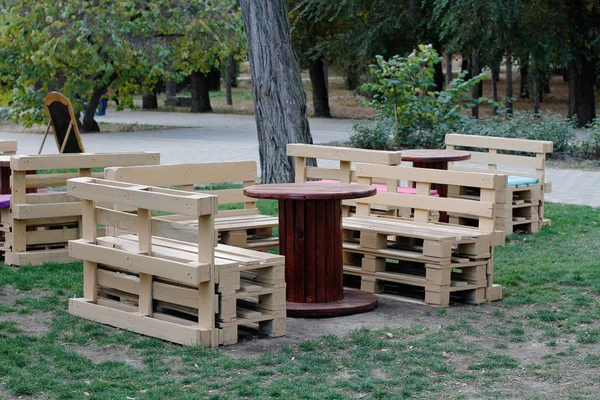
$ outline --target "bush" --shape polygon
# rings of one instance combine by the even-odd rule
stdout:
[[[554,142],[554,152],[568,152],[574,149],[576,139],[575,132],[575,122],[562,117],[558,114],[546,113],[540,118],[529,112],[515,113],[512,118],[496,118],[488,120],[478,120],[471,118],[464,118],[454,129],[455,133],[513,138],[520,138],[534,140],[545,140]]]
[[[377,56],[377,65],[371,65],[370,70],[373,81],[362,86],[363,93],[371,100],[366,104],[377,109],[379,118],[387,118],[394,122],[394,138],[399,148],[435,148],[443,145],[444,135],[465,118],[461,111],[474,105],[476,101],[467,94],[472,87],[485,78],[485,74],[481,74],[469,80],[464,79],[466,72],[462,74],[443,91],[435,91],[434,68],[442,59],[430,45],[419,45],[418,50],[405,57],[395,56],[386,61],[381,56]]]
[[[353,126],[355,133],[350,136],[350,142],[351,146],[365,149],[382,150],[387,150],[392,148],[390,137],[393,137],[395,130],[395,125],[393,121],[387,118],[371,123],[360,123]]]
[[[591,131],[591,135],[589,139],[583,141],[580,147],[580,152],[579,156],[589,159],[600,159],[600,119],[595,119],[586,127]]]

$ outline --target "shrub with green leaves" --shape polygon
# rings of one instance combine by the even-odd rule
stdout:
[[[596,118],[586,127],[590,130],[591,135],[589,139],[584,140],[581,144],[580,149],[580,154],[583,158],[594,159],[600,159],[600,119]]]
[[[382,56],[377,56],[377,65],[371,65],[370,70],[373,77],[372,82],[363,85],[362,90],[369,100],[366,105],[377,108],[379,118],[389,118],[395,122],[395,139],[399,148],[431,148],[440,147],[443,143],[445,133],[453,129],[464,117],[461,111],[487,99],[475,100],[467,94],[473,86],[484,79],[486,75],[482,74],[465,81],[466,72],[455,78],[444,91],[435,91],[434,66],[443,60],[430,45],[419,45],[418,49],[406,57],[395,56],[386,61]]]
[[[557,114],[545,112],[542,116],[527,112],[516,113],[510,118],[496,118],[484,120],[478,120],[471,118],[465,118],[454,128],[454,133],[490,136],[512,138],[520,138],[534,140],[546,140],[554,142],[554,152],[567,152],[572,150],[575,143],[575,122],[571,120],[564,118]]]
[[[353,126],[355,133],[350,136],[350,145],[353,147],[376,150],[388,150],[392,148],[392,143],[391,139],[394,135],[395,131],[395,125],[394,121],[388,118],[384,118],[373,123],[358,123]]]

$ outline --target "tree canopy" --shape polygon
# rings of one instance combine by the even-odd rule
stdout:
[[[116,2],[68,0],[47,0],[29,1],[5,0],[2,13],[0,57],[0,79],[5,88],[13,88],[13,119],[28,124],[43,121],[42,99],[49,90],[59,90],[72,99],[87,99],[92,117],[98,101],[108,88],[118,93],[121,107],[132,106],[132,94],[139,93],[143,87],[152,87],[160,79],[181,79],[192,71],[207,71],[243,42],[241,16],[235,0],[155,0],[151,1],[125,0]],[[83,110],[82,102],[73,102],[77,110]]]

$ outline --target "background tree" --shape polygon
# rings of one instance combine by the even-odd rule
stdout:
[[[59,2],[44,0],[33,2],[21,0],[6,0],[0,28],[0,71],[4,85],[15,90],[13,98],[14,120],[28,124],[44,122],[43,98],[49,90],[59,90],[71,98],[77,111],[85,111],[83,131],[99,131],[93,116],[99,101],[109,88],[119,96],[120,108],[133,107],[132,94],[153,90],[159,79],[181,79],[196,65],[196,70],[203,70],[233,41],[232,36],[241,37],[241,24],[235,0],[189,1],[156,0],[152,1],[133,0],[116,2],[66,0]],[[173,72],[166,67],[168,63],[174,64]],[[85,104],[75,99],[86,99]]]
[[[257,126],[262,183],[294,182],[294,168],[291,158],[286,156],[286,147],[288,143],[312,143],[307,114],[306,95],[303,88],[299,64],[292,45],[285,0],[240,0],[247,41],[253,89],[255,116]]]

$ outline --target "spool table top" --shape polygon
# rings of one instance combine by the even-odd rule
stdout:
[[[440,162],[461,161],[471,159],[471,153],[467,151],[437,149],[417,149],[415,150],[407,150],[401,151],[401,161],[424,162]]]
[[[289,200],[325,200],[348,199],[368,197],[376,194],[377,190],[375,187],[367,185],[346,184],[342,183],[320,184],[318,185],[306,183],[292,183],[288,184],[271,184],[255,185],[244,188],[244,194],[249,197],[266,199]]]

